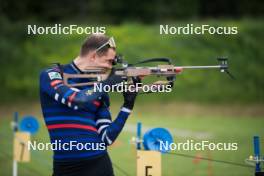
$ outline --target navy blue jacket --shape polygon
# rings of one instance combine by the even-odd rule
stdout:
[[[105,154],[107,151],[107,145],[111,145],[115,140],[121,131],[130,113],[129,109],[122,107],[119,113],[114,121],[111,120],[111,115],[109,109],[109,96],[105,93],[97,93],[89,91],[92,87],[73,88],[66,86],[63,82],[61,71],[72,74],[83,74],[73,62],[72,63],[65,65],[61,68],[56,66],[43,70],[40,75],[40,92],[41,106],[44,118],[50,137],[51,143],[56,143],[62,146],[54,149],[54,161],[68,161],[93,158]],[[78,83],[85,81],[86,80],[72,79],[71,82]],[[73,143],[72,148],[68,148],[70,143]]]

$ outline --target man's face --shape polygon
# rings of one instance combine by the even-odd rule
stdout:
[[[112,68],[112,63],[116,55],[116,51],[112,48],[109,48],[105,55],[100,56],[96,54],[95,58],[94,63],[96,67],[100,67],[110,69]]]

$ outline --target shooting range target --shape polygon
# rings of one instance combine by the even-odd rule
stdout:
[[[20,121],[19,126],[20,131],[25,132],[29,132],[30,134],[34,134],[38,131],[39,127],[39,125],[38,121],[35,117],[31,116],[27,116],[25,117]]]
[[[160,147],[160,143],[162,142],[165,145],[167,142],[169,146],[172,143],[173,143],[173,138],[169,131],[167,129],[163,128],[155,128],[150,130],[145,133],[143,139],[143,143],[145,150],[154,150],[159,151],[163,153],[170,151],[168,146],[168,149],[164,148],[165,147]]]

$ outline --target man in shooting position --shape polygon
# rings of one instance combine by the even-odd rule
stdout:
[[[54,150],[53,161],[53,176],[110,176],[114,175],[111,161],[108,155],[106,146],[110,145],[116,140],[133,108],[137,94],[137,92],[123,92],[124,102],[119,113],[114,121],[112,121],[109,109],[109,98],[106,92],[94,92],[92,86],[74,87],[70,87],[63,82],[63,73],[74,74],[84,74],[86,69],[97,68],[111,69],[116,53],[116,47],[113,39],[103,35],[91,35],[82,45],[79,56],[73,60],[70,64],[64,65],[59,65],[43,70],[40,76],[40,97],[42,110],[45,122],[49,132],[51,143],[57,142],[61,144],[61,148]],[[81,83],[88,80],[77,78],[69,80],[72,83]]]

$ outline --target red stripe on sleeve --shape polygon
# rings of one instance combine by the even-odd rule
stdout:
[[[93,104],[98,107],[99,107],[101,103],[100,102],[95,100],[94,102],[93,100]]]
[[[74,92],[69,98],[69,102],[72,102],[77,93],[78,92]]]
[[[49,84],[53,87],[57,85],[58,84],[64,82],[61,80],[55,80],[53,81]]]

